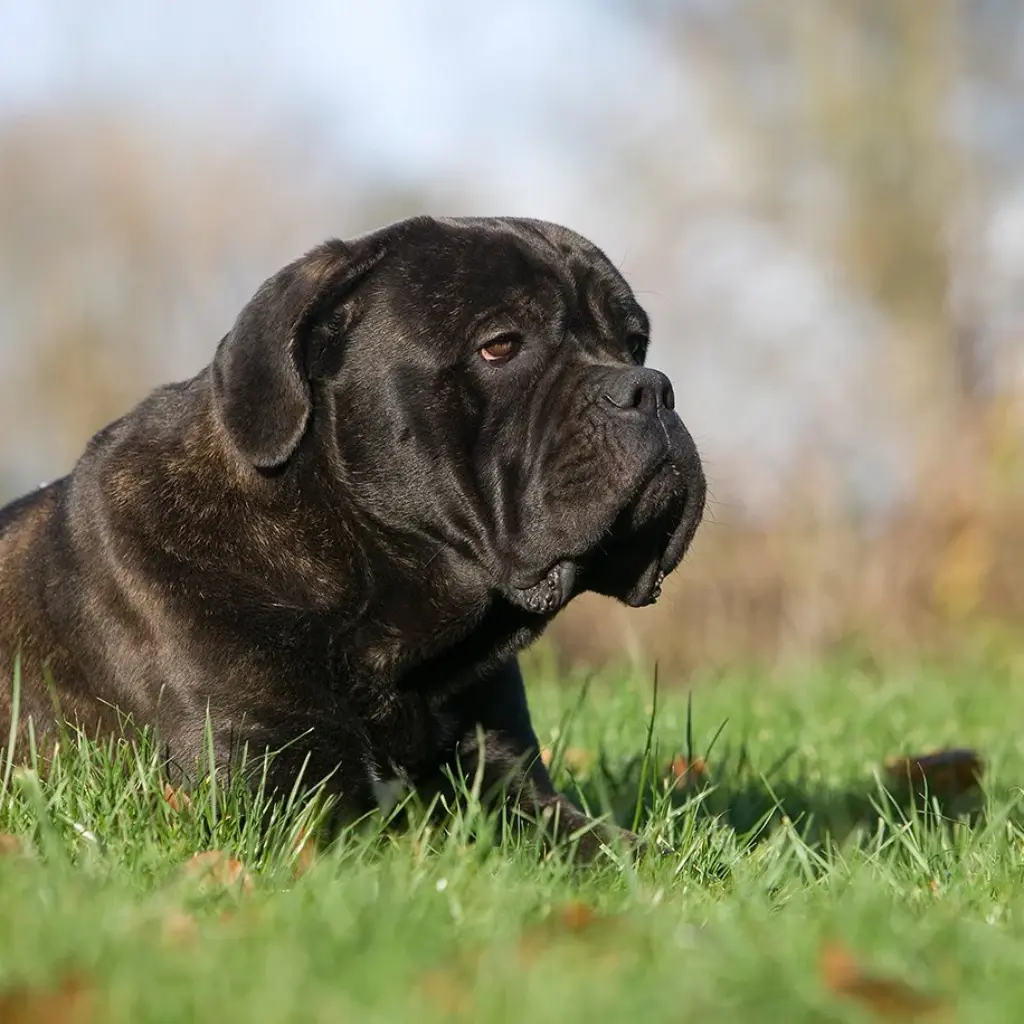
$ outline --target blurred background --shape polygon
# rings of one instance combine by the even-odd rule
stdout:
[[[595,240],[628,277],[654,320],[653,363],[673,375],[682,412],[704,455],[713,498],[693,552],[656,609],[631,612],[597,598],[577,601],[551,633],[565,662],[654,661],[676,673],[754,662],[774,664],[852,649],[874,657],[941,652],[965,642],[1004,643],[1024,621],[1024,6],[1017,0],[560,0],[390,2],[189,0],[154,7],[121,0],[7,0],[0,24],[0,501],[67,471],[91,433],[161,383],[196,373],[262,278],[326,236],[350,236],[411,213],[529,215],[563,222]]]

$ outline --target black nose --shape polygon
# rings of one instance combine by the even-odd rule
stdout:
[[[609,381],[604,394],[605,400],[618,409],[625,411],[636,411],[648,415],[655,415],[663,409],[670,410],[674,409],[674,392],[670,381],[664,374],[656,370],[647,368],[637,368],[616,373]]]

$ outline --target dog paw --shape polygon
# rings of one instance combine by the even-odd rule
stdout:
[[[672,845],[660,837],[646,837],[640,836],[626,829],[605,827],[603,838],[604,845],[610,848],[626,854],[635,861],[663,858],[673,856],[676,852]]]

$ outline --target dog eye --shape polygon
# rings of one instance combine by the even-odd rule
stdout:
[[[484,360],[493,364],[507,362],[517,354],[522,344],[522,339],[518,334],[510,332],[494,337],[477,350]]]
[[[637,333],[628,334],[626,341],[627,347],[632,358],[638,363],[642,362],[646,355],[649,345],[649,338],[645,335]]]

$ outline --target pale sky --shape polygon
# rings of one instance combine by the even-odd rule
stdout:
[[[873,423],[859,390],[878,330],[871,311],[843,290],[833,271],[770,223],[757,221],[711,197],[742,192],[745,169],[730,151],[697,73],[660,53],[661,42],[614,13],[625,0],[520,0],[504,6],[457,0],[267,2],[263,0],[182,0],[160,5],[128,0],[7,0],[0,11],[0,119],[68,102],[129,112],[140,118],[242,122],[268,132],[283,121],[308,133],[319,156],[396,183],[472,184],[472,199],[451,213],[521,213],[565,222],[602,245],[635,285],[656,324],[653,360],[674,375],[692,429],[721,471],[723,491],[769,501],[788,462],[797,457],[808,436],[822,440],[867,505],[887,502],[902,486],[899,443]],[[650,224],[636,221],[627,198],[608,190],[603,155],[612,164],[630,131],[663,140],[663,154],[695,208],[683,234],[667,246],[675,257],[658,266],[639,265],[631,255]],[[1024,264],[1024,255],[994,229],[991,244]],[[325,224],[325,236],[345,229]],[[686,0],[710,8],[715,0]]]

